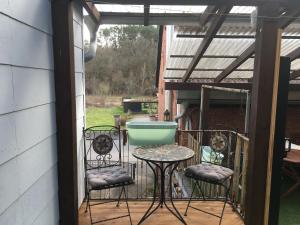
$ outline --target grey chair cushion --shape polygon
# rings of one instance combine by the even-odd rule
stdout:
[[[107,188],[119,185],[128,184],[132,184],[133,182],[132,178],[130,177],[128,173],[124,168],[120,167],[108,167],[110,168],[105,168],[88,170],[86,173],[88,184],[90,190],[98,190]]]
[[[194,165],[188,167],[185,172],[185,176],[193,178],[195,179],[213,183],[222,183],[228,178],[233,175],[233,171],[231,169],[227,168],[217,165],[205,163]]]

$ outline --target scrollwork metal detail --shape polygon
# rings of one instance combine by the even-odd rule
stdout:
[[[109,153],[112,150],[113,146],[113,139],[109,136],[105,134],[100,134],[94,139],[92,145],[95,152],[100,155],[105,155]]]

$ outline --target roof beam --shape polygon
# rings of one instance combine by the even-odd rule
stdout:
[[[217,83],[221,81],[225,78],[232,72],[248,59],[250,57],[254,54],[255,48],[255,43],[253,43],[242,53],[240,57],[239,57],[234,61],[220,74],[215,78],[215,82]]]
[[[221,39],[254,39],[255,37],[255,35],[215,35],[214,38]],[[176,38],[203,38],[206,36],[203,34],[198,35],[188,34],[178,34],[177,33]],[[282,39],[300,39],[300,36],[298,35],[286,35],[282,36]]]
[[[149,25],[180,25],[195,26],[199,26],[199,16],[202,14],[196,13],[149,13],[148,24]],[[145,19],[145,15],[144,13],[110,12],[101,12],[101,24],[117,24],[122,25],[120,24],[133,25],[144,25]]]
[[[195,26],[199,27],[199,18],[204,14],[198,13],[149,13],[149,25],[178,25]],[[123,12],[101,12],[101,24],[119,24],[144,25],[145,16],[144,12],[139,13]],[[223,23],[227,25],[237,24],[248,26],[250,22],[250,18],[248,14],[245,18],[245,16],[233,14],[229,14]],[[216,37],[222,38],[227,36],[217,35]],[[211,22],[208,22],[206,26],[210,26]],[[180,34],[181,36],[186,34]],[[235,37],[243,38],[239,36]],[[290,36],[286,36],[287,39]],[[200,38],[204,36],[199,36]],[[197,38],[197,35],[194,37]],[[251,38],[254,36],[250,36]],[[190,36],[185,36],[188,37]]]
[[[203,13],[201,14],[199,22],[199,30],[202,30],[203,28],[208,22],[211,18],[214,13],[216,13],[219,7],[215,6],[210,6],[212,5],[208,6],[207,7]]]
[[[251,56],[254,54],[255,50],[255,42],[245,50],[239,58],[238,58],[231,64],[220,74],[219,74],[215,80],[215,82],[220,82],[225,78],[232,72],[237,68]],[[293,20],[295,20],[298,15],[299,15],[300,11],[299,9],[294,9],[281,16],[282,18],[280,19],[279,17],[279,27],[283,29],[289,25]]]
[[[290,74],[290,80],[294,80],[298,78],[299,76],[300,78],[300,70],[296,70]]]
[[[203,55],[202,58],[210,58],[214,59],[218,58],[223,59],[227,58],[230,59],[235,59],[239,57],[239,56],[222,55]],[[192,58],[195,56],[193,55],[187,55],[177,54],[174,54],[170,55],[170,58]]]
[[[292,6],[290,7],[300,6],[300,1],[298,0],[171,0],[173,1],[167,0],[149,0],[150,5],[213,5],[234,6],[234,5],[241,6],[254,6],[265,5],[266,3],[270,3],[272,4],[277,3],[281,5],[282,6]],[[147,0],[108,0],[102,1],[104,0],[88,0],[94,2],[92,3],[103,4],[113,4],[134,5],[143,5],[145,4]]]
[[[188,67],[188,69],[184,75],[183,79],[183,82],[186,82],[190,76],[191,76],[192,72],[197,65],[199,61],[209,46],[213,38],[221,26],[226,17],[226,16],[230,11],[231,7],[225,6],[224,6],[219,9],[217,13],[212,19],[210,26],[207,31],[205,37],[202,41],[193,59]]]
[[[184,83],[178,82],[165,82],[165,90],[201,90],[202,85],[209,85],[219,87],[233,88],[250,90],[252,84],[250,83],[217,83],[195,82],[188,82]]]
[[[218,83],[198,82],[188,82],[184,83],[178,82],[172,82],[168,81],[166,82],[165,83],[165,90],[200,90],[203,84],[204,85],[208,85],[220,87],[235,88],[242,89],[251,90],[252,86],[252,83]],[[295,91],[300,90],[300,84],[289,84],[289,91]]]
[[[297,48],[293,51],[289,53],[286,57],[289,57],[291,61],[296,60],[294,59],[300,58],[300,47]]]
[[[150,6],[149,4],[145,4],[144,7],[144,26],[148,26],[149,24],[149,20]]]
[[[100,24],[100,14],[98,10],[94,4],[93,3],[86,0],[82,0],[82,5],[94,21],[96,24]]]
[[[224,71],[224,69],[213,69],[215,68],[208,69],[196,68],[192,71]],[[166,70],[171,71],[186,71],[189,69],[187,68],[166,68]],[[251,71],[252,73],[253,69],[238,69],[234,71]]]

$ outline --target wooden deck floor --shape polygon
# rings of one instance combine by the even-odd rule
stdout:
[[[105,219],[117,216],[126,214],[127,210],[125,202],[122,202],[119,208],[115,208],[115,203],[109,203],[104,205],[100,205],[92,207],[93,218],[98,219]],[[165,208],[159,209],[148,218],[143,224],[146,225],[181,225],[181,223]],[[184,217],[185,221],[190,225],[218,225],[219,218],[214,217],[195,210],[189,207],[188,216]],[[151,202],[139,201],[130,201],[129,203],[133,224],[136,225],[140,219],[144,214],[148,208]],[[231,206],[227,204],[225,211],[224,217],[221,225],[244,225],[243,221],[240,218],[234,211],[233,213]],[[216,214],[221,212],[222,206],[222,202],[214,202],[210,201],[208,202],[193,202],[192,205],[211,212]],[[90,225],[89,213],[84,213],[85,206],[84,202],[80,209],[79,214],[79,225]],[[100,224],[105,225],[117,224],[124,225],[129,225],[129,217],[125,217],[120,219],[108,221]],[[177,201],[175,204],[180,213],[183,215],[187,202],[183,201]]]

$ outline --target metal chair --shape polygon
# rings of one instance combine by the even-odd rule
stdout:
[[[122,161],[121,153],[122,145],[121,131],[119,127],[109,126],[95,126],[83,130],[84,142],[84,158],[85,172],[86,194],[86,199],[87,203],[85,212],[89,211],[91,224],[94,224],[125,217],[129,217],[130,223],[132,225],[132,223],[125,186],[135,183],[134,182],[131,175],[132,171],[128,164],[126,169],[126,166]],[[106,219],[94,221],[92,217],[91,207],[97,205],[113,202],[117,202],[116,207],[118,207],[123,193],[126,204],[128,213],[124,215]],[[91,204],[91,193],[93,191],[99,191],[117,187],[120,187],[120,192],[115,199],[111,198],[107,201]]]
[[[194,183],[191,195],[189,199],[187,207],[184,215],[187,216],[188,209],[191,208],[216,217],[220,218],[219,225],[222,223],[225,208],[228,200],[229,192],[231,188],[232,180],[233,170],[221,165],[224,155],[222,154],[227,148],[227,137],[222,134],[216,134],[210,138],[211,154],[212,155],[211,160],[203,160],[202,153],[201,155],[200,164],[189,166],[185,171],[185,176],[189,177],[189,178],[193,179]],[[225,190],[225,197],[224,204],[222,210],[221,215],[219,215],[191,206],[191,201],[197,185],[204,201],[206,200],[204,193],[199,182],[203,182],[223,187]],[[203,148],[200,149],[203,151]]]

